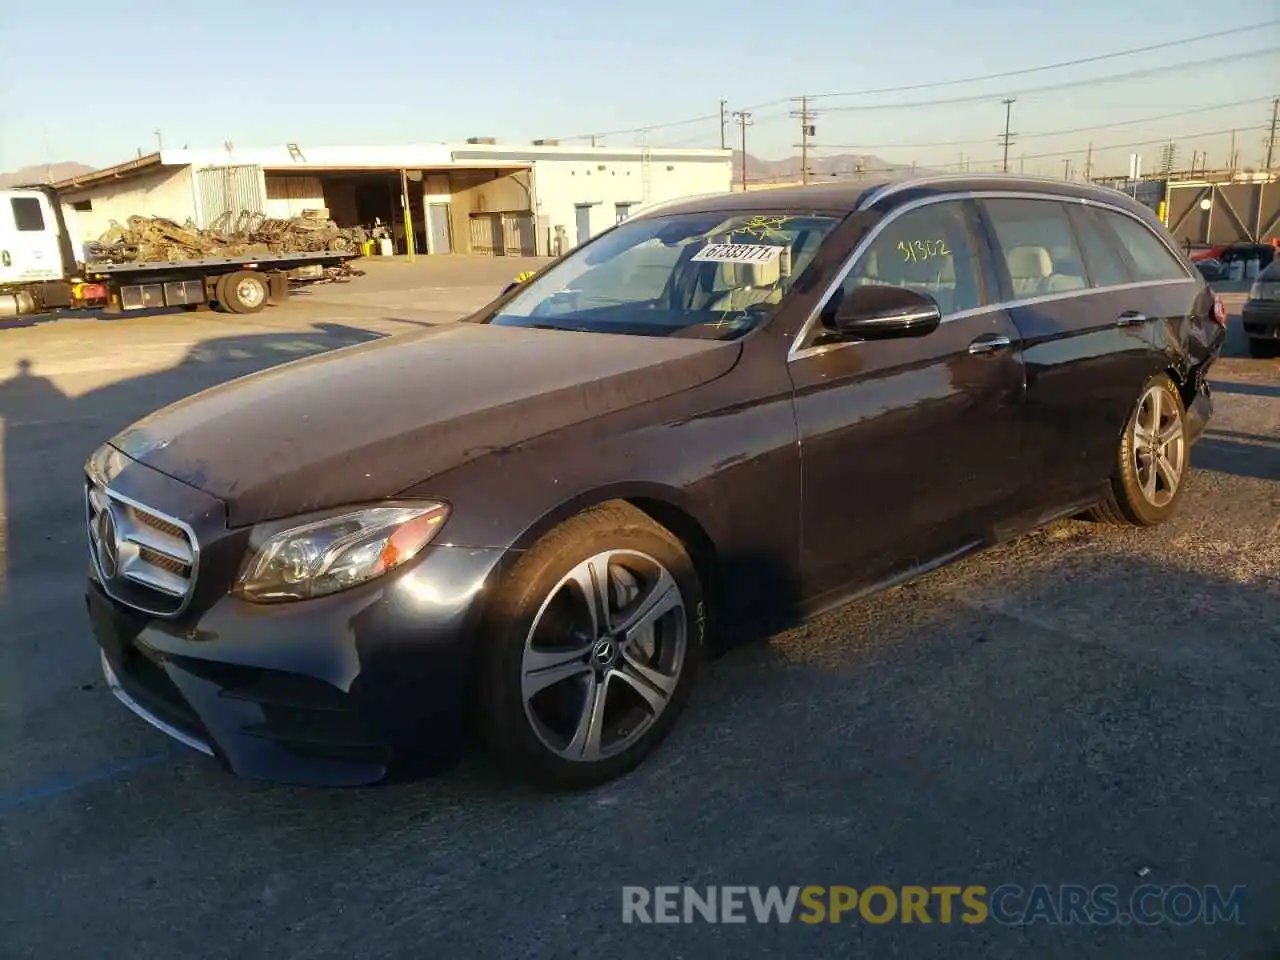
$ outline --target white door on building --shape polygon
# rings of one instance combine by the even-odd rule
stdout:
[[[446,203],[432,202],[426,205],[428,250],[429,254],[446,254],[451,253],[450,213],[450,205]]]
[[[580,204],[575,207],[576,219],[576,245],[581,245],[591,238],[591,212],[592,206],[588,204]]]
[[[38,191],[0,191],[0,283],[11,282],[54,280],[62,278],[65,272],[60,250],[57,220],[46,196]]]

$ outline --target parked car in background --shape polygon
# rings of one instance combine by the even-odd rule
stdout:
[[[1108,521],[1147,527],[1170,518],[1184,493],[1190,450],[1213,411],[1207,375],[1225,338],[1224,308],[1149,209],[1110,190],[1056,180],[967,176],[770,190],[693,199],[629,218],[507,291],[467,321],[296,362],[192,396],[131,426],[91,455],[86,467],[87,599],[107,681],[122,702],[149,722],[243,775],[314,784],[372,783],[411,759],[437,763],[456,755],[468,722],[512,770],[557,787],[596,784],[630,771],[663,740],[688,701],[705,651],[717,636],[757,636],[1082,510]]]
[[[1194,260],[1194,265],[1199,273],[1208,281],[1212,282],[1226,279],[1226,270],[1224,264],[1219,260],[1212,258]]]
[[[1280,260],[1275,260],[1265,269],[1251,286],[1248,299],[1242,309],[1243,328],[1248,340],[1251,355],[1261,358],[1275,357],[1280,351]]]

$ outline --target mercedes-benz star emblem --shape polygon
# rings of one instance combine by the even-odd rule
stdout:
[[[119,573],[119,548],[115,520],[110,507],[104,507],[97,516],[95,520],[98,559],[103,575],[109,579],[113,578]]]
[[[611,665],[615,657],[615,644],[613,640],[609,638],[598,640],[593,651],[593,655],[597,663],[603,667]]]

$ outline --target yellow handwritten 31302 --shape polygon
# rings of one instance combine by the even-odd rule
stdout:
[[[897,245],[897,249],[904,260],[915,262],[923,261],[933,258],[951,256],[951,251],[944,240],[916,240],[914,241],[900,241]]]

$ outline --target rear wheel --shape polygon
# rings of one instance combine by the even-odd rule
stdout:
[[[225,276],[217,283],[218,299],[223,307],[233,313],[242,314],[257,313],[265,307],[269,294],[269,287],[265,275],[252,271],[238,271]]]
[[[702,655],[706,620],[698,576],[689,555],[676,537],[628,504],[611,504],[589,510],[554,529],[518,562],[501,584],[487,614],[478,696],[488,742],[508,767],[534,781],[553,787],[587,787],[615,778],[634,768],[664,739],[687,702]]]
[[[1120,442],[1108,498],[1091,512],[1094,518],[1108,522],[1144,526],[1161,523],[1173,514],[1182,495],[1189,466],[1189,447],[1186,440],[1184,404],[1176,387],[1167,375],[1160,374],[1148,381],[1134,409]]]
[[[1280,352],[1280,341],[1257,338],[1249,338],[1248,343],[1249,352],[1252,357],[1260,359],[1268,359],[1276,357]]]

